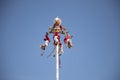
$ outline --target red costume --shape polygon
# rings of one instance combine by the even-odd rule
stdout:
[[[60,46],[61,45],[59,32],[55,32],[53,37],[54,39],[54,45],[57,45],[57,42]]]
[[[47,31],[44,39],[44,41],[48,40],[50,43],[50,38],[48,37],[49,33],[48,35]]]
[[[48,46],[49,42],[50,42],[50,38],[48,37],[49,33],[48,35],[47,31],[44,39],[45,43],[40,46],[42,50],[45,50],[46,46]]]
[[[66,44],[69,38],[70,40],[71,38],[71,36],[67,35],[66,35],[64,39],[64,43]]]
[[[64,43],[66,44],[68,48],[71,48],[72,47],[72,43],[70,34],[66,32],[66,35],[64,39]]]

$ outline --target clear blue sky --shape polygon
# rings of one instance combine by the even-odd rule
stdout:
[[[62,63],[62,67],[60,70],[60,80],[120,80],[120,0],[1,0],[0,3],[0,80],[55,80],[55,59],[51,56],[50,58],[46,58],[50,52],[52,48],[52,41],[47,48],[46,53],[43,58],[40,55],[41,51],[39,45],[43,43],[43,39],[46,31],[48,30],[48,26],[51,26],[55,17],[58,16],[62,19],[63,25],[67,27],[68,31],[73,35],[73,48],[68,50],[64,44],[64,53],[61,57]],[[64,38],[62,37],[61,41]],[[52,34],[50,37],[52,38]]]

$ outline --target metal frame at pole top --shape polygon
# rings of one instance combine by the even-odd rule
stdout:
[[[58,52],[59,48],[59,45],[57,43],[56,50],[56,80],[59,80],[59,56]]]

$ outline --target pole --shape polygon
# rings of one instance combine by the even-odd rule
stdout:
[[[59,45],[57,43],[56,50],[56,80],[59,80],[59,56],[58,52],[59,48]]]

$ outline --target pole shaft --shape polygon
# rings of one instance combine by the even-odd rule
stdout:
[[[56,50],[56,80],[59,80],[59,55],[58,53],[59,47],[57,43]]]

